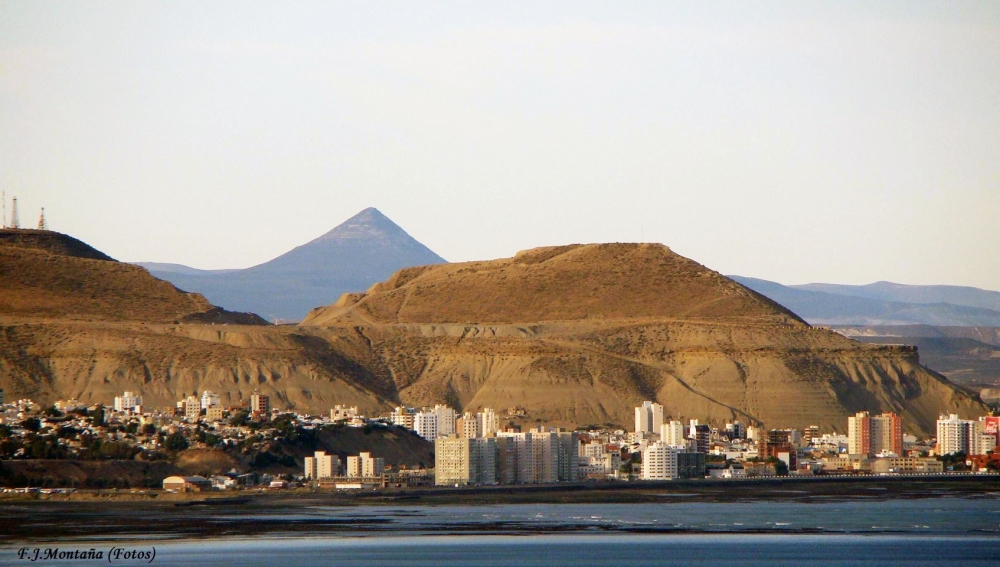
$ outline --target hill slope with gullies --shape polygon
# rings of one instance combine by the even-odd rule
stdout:
[[[336,304],[312,311],[301,325],[329,329],[355,329],[388,366],[402,402],[415,406],[444,402],[466,409],[513,408],[518,422],[575,425],[611,423],[628,426],[633,408],[647,398],[659,401],[674,418],[693,418],[718,425],[733,419],[775,427],[803,427],[811,424],[844,431],[847,416],[861,410],[899,412],[914,433],[931,434],[938,413],[951,411],[974,416],[986,410],[980,400],[920,365],[915,348],[863,345],[827,330],[811,328],[782,306],[658,244],[602,244],[534,249],[508,259],[405,269],[362,294],[346,294]]]
[[[609,424],[631,428],[634,407],[649,398],[661,402],[671,417],[698,420],[720,426],[732,419],[774,427],[816,426],[844,431],[847,416],[859,410],[900,412],[908,432],[932,435],[937,414],[951,411],[970,418],[987,410],[978,399],[919,364],[915,348],[867,345],[806,324],[784,307],[660,245],[610,244],[531,249],[510,259],[406,268],[360,294],[345,294],[336,304],[315,310],[298,326],[241,325],[196,294],[188,294],[63,235],[21,231],[0,241],[0,384],[9,399],[30,398],[46,405],[62,398],[108,404],[124,390],[139,392],[148,408],[171,408],[176,400],[207,389],[219,393],[225,406],[242,402],[255,390],[269,395],[277,408],[324,414],[335,404],[357,405],[365,414],[381,413],[400,403],[415,406],[445,403],[463,411],[492,407],[523,426]]]

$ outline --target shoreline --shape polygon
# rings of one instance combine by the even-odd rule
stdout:
[[[475,505],[537,503],[619,503],[662,502],[673,499],[732,502],[809,499],[848,500],[882,498],[930,498],[949,495],[971,497],[994,494],[1000,496],[1000,474],[953,474],[935,475],[762,477],[747,479],[684,479],[665,481],[592,481],[564,483],[451,487],[437,486],[359,490],[339,490],[307,487],[275,490],[262,488],[242,490],[171,493],[156,489],[78,489],[71,493],[0,493],[0,509],[7,504],[56,502],[101,503],[112,505],[125,505],[131,502],[159,505],[187,506],[237,504],[263,504],[287,506],[338,505],[344,506],[439,505]]]
[[[547,522],[517,515],[533,507],[543,511],[550,505],[616,506],[662,504],[681,509],[699,505],[744,507],[752,506],[800,508],[804,505],[884,506],[888,503],[938,499],[947,504],[953,502],[1000,501],[1000,477],[981,475],[919,478],[880,477],[813,479],[772,479],[749,481],[670,481],[663,483],[608,483],[604,485],[540,485],[454,489],[416,489],[346,493],[307,490],[263,493],[238,492],[221,494],[216,498],[114,500],[110,499],[30,498],[0,500],[0,547],[19,541],[95,541],[100,538],[173,540],[257,536],[312,537],[419,535],[453,535],[608,534],[612,533],[661,535],[702,534],[783,534],[812,535],[853,533],[839,528],[804,525],[745,526],[735,524],[716,530],[683,523],[595,523],[587,518]],[[495,519],[485,518],[474,509],[500,507],[510,514]],[[903,535],[913,530],[877,529],[873,526],[860,531],[872,534]],[[466,512],[465,518],[451,518],[443,507]],[[995,534],[993,528],[982,535]]]

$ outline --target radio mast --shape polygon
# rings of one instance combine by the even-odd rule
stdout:
[[[44,207],[41,208],[41,213],[38,224],[38,230],[48,230],[44,212]]]
[[[15,229],[20,229],[17,207],[17,198],[13,196],[12,201],[12,206],[11,221],[10,228]]]

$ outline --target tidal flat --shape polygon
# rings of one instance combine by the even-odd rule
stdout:
[[[943,476],[914,478],[882,477],[848,478],[778,479],[751,481],[685,481],[456,488],[431,488],[388,491],[342,492],[309,490],[189,495],[153,493],[78,492],[71,495],[18,495],[0,500],[0,544],[107,540],[126,541],[230,537],[306,536],[369,537],[375,536],[571,534],[575,533],[664,534],[738,533],[751,534],[905,534],[994,537],[1000,535],[1000,476]]]

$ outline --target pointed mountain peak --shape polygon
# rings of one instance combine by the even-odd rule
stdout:
[[[370,207],[363,210],[315,240],[317,241],[374,238],[397,237],[408,237],[407,233],[395,223],[374,207]]]

